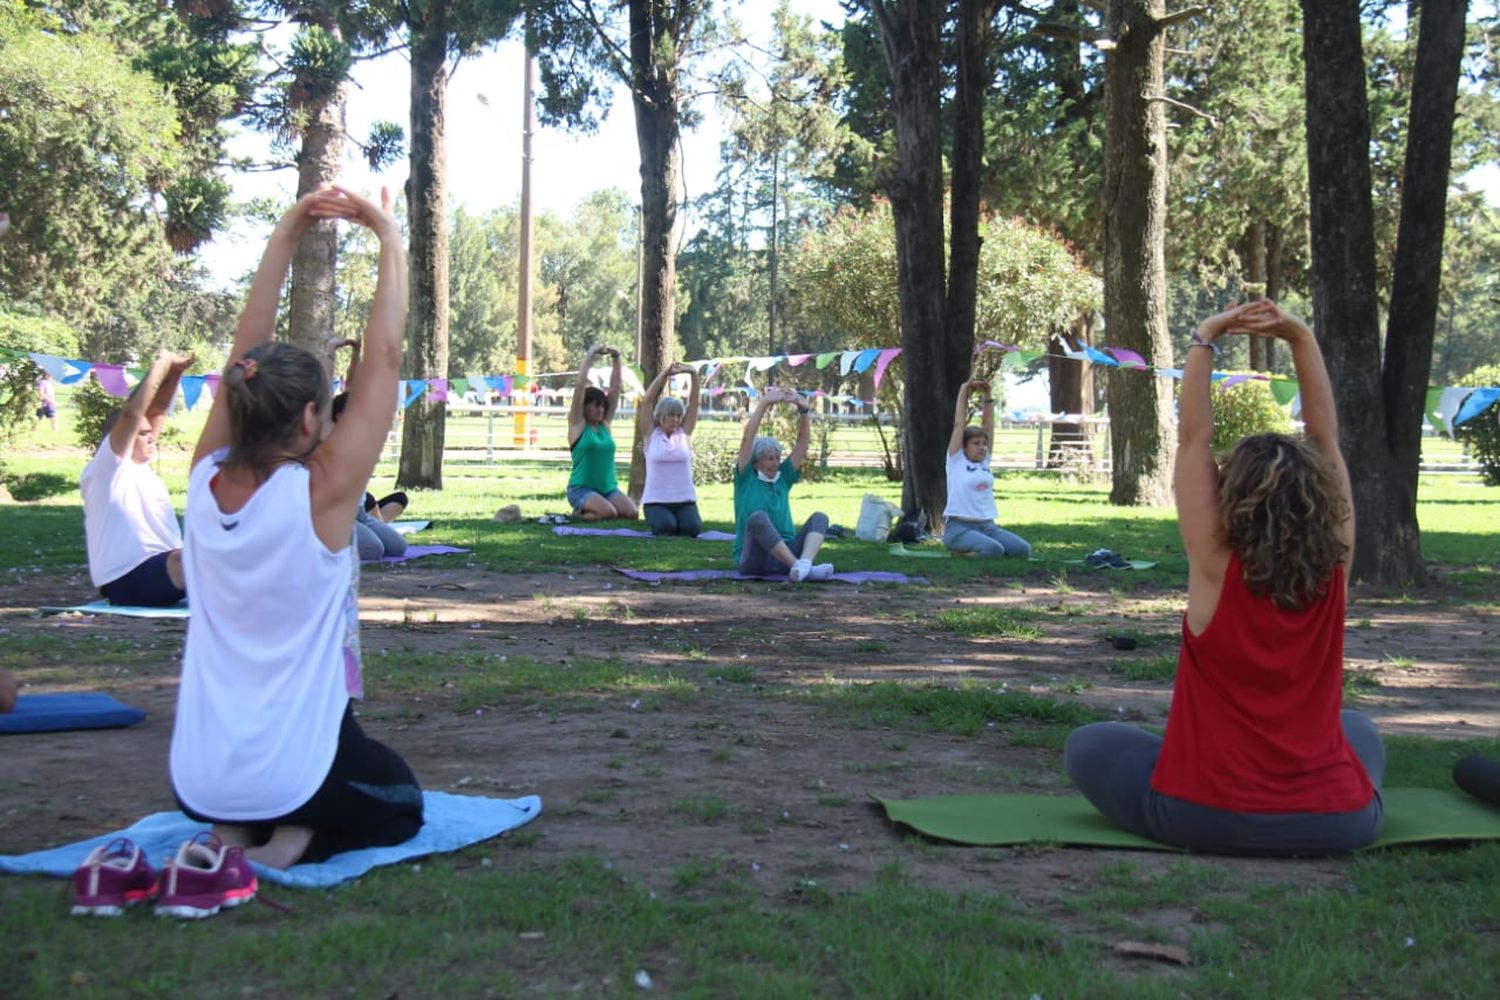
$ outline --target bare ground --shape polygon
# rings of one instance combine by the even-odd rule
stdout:
[[[362,605],[365,648],[451,654],[482,651],[557,663],[584,657],[666,668],[698,685],[697,695],[644,702],[631,693],[573,697],[566,708],[522,698],[459,712],[439,677],[422,696],[394,697],[373,684],[360,713],[367,730],[405,755],[426,787],[497,795],[540,794],[544,814],[524,831],[529,850],[507,854],[521,864],[592,853],[651,888],[669,886],[684,865],[712,863],[775,897],[810,879],[831,890],[867,887],[881,867],[896,861],[929,887],[998,891],[1071,923],[1059,900],[1092,882],[1099,867],[1127,856],[1120,852],[1040,849],[978,850],[921,842],[890,826],[867,797],[1064,788],[1058,752],[1015,745],[1005,724],[971,737],[833,723],[816,705],[781,692],[809,682],[883,680],[970,681],[1095,705],[1119,718],[1163,722],[1171,683],[1122,681],[1119,667],[1174,655],[1181,596],[1174,592],[1118,594],[1107,577],[1089,577],[1073,589],[735,585],[707,587],[638,584],[606,571],[519,575],[417,563],[365,574]],[[149,712],[145,722],[130,729],[0,738],[0,853],[24,852],[121,827],[149,812],[173,807],[166,773],[182,622],[37,615],[37,605],[77,603],[87,592],[86,579],[39,579],[27,589],[29,605],[0,607],[0,640],[103,636],[141,644],[128,663],[96,662],[82,642],[77,657],[20,669],[27,690],[102,689]],[[1355,595],[1349,610],[1348,667],[1364,678],[1356,704],[1387,731],[1453,738],[1491,736],[1500,728],[1500,668],[1493,657],[1500,615],[1440,585],[1411,601]],[[1036,641],[960,637],[937,628],[935,613],[953,605],[1001,604],[1048,612]],[[1243,880],[1337,884],[1347,862],[1224,860]],[[1196,914],[1185,909],[1148,918],[1184,941]],[[1146,640],[1135,652],[1117,652],[1104,637],[1127,628]],[[1128,853],[1130,861],[1152,871],[1178,863],[1173,855]]]

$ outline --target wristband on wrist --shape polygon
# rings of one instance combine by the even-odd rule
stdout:
[[[1216,358],[1221,354],[1221,348],[1214,342],[1203,340],[1196,330],[1190,338],[1188,349],[1195,347],[1202,347],[1210,349]]]

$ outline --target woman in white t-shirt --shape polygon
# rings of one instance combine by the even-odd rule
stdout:
[[[958,392],[953,430],[950,440],[947,463],[947,502],[944,513],[946,524],[942,540],[951,553],[1030,558],[1031,546],[1026,540],[996,524],[997,511],[994,496],[994,476],[989,463],[994,421],[988,382],[976,379],[963,383]],[[981,426],[968,425],[971,395],[980,396]]]
[[[351,710],[351,699],[362,697],[358,629],[358,562],[351,544],[355,514],[394,417],[407,293],[401,234],[384,191],[381,206],[334,186],[305,195],[276,225],[254,280],[218,392],[193,456],[187,494],[184,560],[191,608],[170,758],[172,790],[188,816],[212,824],[224,850],[277,869],[351,850],[404,842],[422,826],[422,795],[410,768],[390,749],[364,735]],[[379,239],[378,279],[364,341],[364,357],[354,380],[345,417],[334,428],[330,418],[330,378],[320,359],[298,346],[272,342],[281,285],[302,235],[319,219],[342,219],[368,227]]]

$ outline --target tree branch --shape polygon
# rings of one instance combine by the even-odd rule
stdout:
[[[1187,7],[1155,19],[1154,26],[1159,31],[1207,13],[1208,9],[1205,5]]]
[[[1217,128],[1218,121],[1216,117],[1193,106],[1163,95],[1147,95],[1146,100],[1157,101],[1178,108],[1205,119]]]

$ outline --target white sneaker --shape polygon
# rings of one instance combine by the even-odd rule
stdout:
[[[812,582],[823,582],[829,580],[834,574],[835,570],[833,564],[829,563],[821,563],[812,566],[806,578]]]
[[[812,565],[808,559],[797,559],[789,571],[789,578],[792,583],[801,582],[808,578],[813,569]]]

